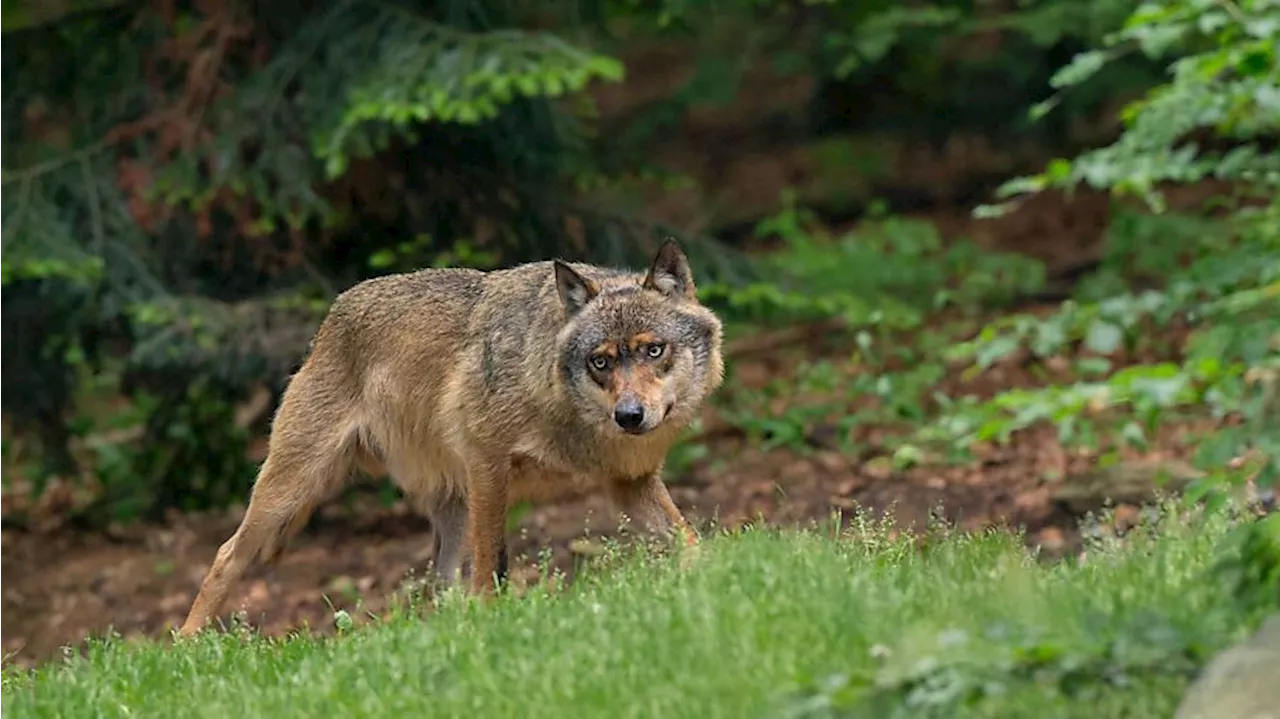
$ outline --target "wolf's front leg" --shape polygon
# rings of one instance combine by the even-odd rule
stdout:
[[[499,576],[506,574],[506,542],[507,490],[509,467],[500,467],[487,463],[479,463],[469,468],[467,500],[469,539],[472,563],[471,586],[474,593],[487,596],[493,593]]]
[[[656,473],[640,479],[615,480],[606,485],[607,494],[617,510],[644,530],[654,534],[667,535],[674,530],[682,539],[687,546],[697,544],[697,535],[676,506],[660,476]]]

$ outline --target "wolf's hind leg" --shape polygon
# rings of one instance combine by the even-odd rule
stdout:
[[[219,614],[230,590],[255,563],[272,561],[282,553],[290,538],[302,529],[317,505],[338,490],[350,477],[353,466],[352,435],[332,412],[316,411],[314,407],[300,407],[287,396],[273,428],[268,455],[258,474],[245,515],[234,534],[220,547],[179,633],[185,637],[200,632],[209,619]]]
[[[471,577],[472,562],[469,543],[469,516],[464,482],[453,483],[445,476],[444,481],[423,483],[407,482],[399,478],[395,480],[405,493],[415,510],[429,519],[432,527],[432,584],[439,586],[450,586]],[[505,544],[499,558],[498,575],[500,579],[505,578],[507,571]]]
[[[453,585],[466,575],[467,565],[467,509],[465,499],[453,495],[436,501],[425,511],[432,525],[433,538],[432,569],[436,581],[442,586]]]

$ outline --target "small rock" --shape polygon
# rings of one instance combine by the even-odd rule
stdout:
[[[1175,715],[1175,719],[1280,719],[1280,612],[1269,617],[1254,636],[1216,656],[1202,671],[1185,695]]]

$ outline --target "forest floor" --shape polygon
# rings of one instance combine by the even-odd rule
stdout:
[[[1077,545],[1076,516],[1054,502],[1052,486],[1041,481],[1049,464],[1072,462],[1050,436],[1026,437],[975,466],[941,470],[920,467],[904,473],[872,470],[833,450],[801,456],[790,450],[721,449],[727,460],[715,469],[697,469],[670,490],[676,502],[704,530],[713,524],[731,528],[759,520],[786,526],[824,520],[856,506],[891,512],[898,525],[921,527],[935,508],[967,530],[1004,525],[1027,528],[1027,542],[1057,556]],[[29,664],[57,656],[60,647],[112,629],[126,636],[159,635],[180,624],[220,543],[234,531],[241,511],[176,516],[162,526],[136,526],[110,537],[97,533],[61,531],[52,534],[5,531],[3,539],[3,649],[8,661]],[[431,545],[430,526],[400,503],[387,507],[369,495],[323,509],[274,567],[253,569],[233,595],[227,609],[245,612],[249,623],[274,636],[306,623],[319,629],[331,628],[334,609],[343,608],[379,612],[408,575],[425,567]],[[538,579],[540,555],[571,576],[576,555],[592,555],[592,544],[583,538],[611,535],[616,528],[600,498],[589,495],[531,509],[510,537],[513,560],[512,579],[517,585]],[[1121,504],[1115,513],[1118,523],[1136,516],[1136,508]]]

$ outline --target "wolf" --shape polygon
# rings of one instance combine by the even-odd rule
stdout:
[[[220,546],[178,636],[196,635],[220,611],[230,590],[255,563],[275,561],[319,504],[332,497],[359,472],[389,477],[433,527],[432,572],[444,584],[465,582],[473,594],[490,597],[506,573],[506,516],[510,504],[561,487],[603,491],[616,509],[645,531],[697,544],[697,536],[673,501],[660,476],[669,449],[723,379],[722,324],[713,311],[699,302],[689,260],[674,240],[666,240],[645,273],[552,259],[488,271],[461,268],[427,269],[364,280],[337,296],[314,336],[309,356],[289,381],[272,423],[267,455],[256,478],[245,515],[233,535]]]

